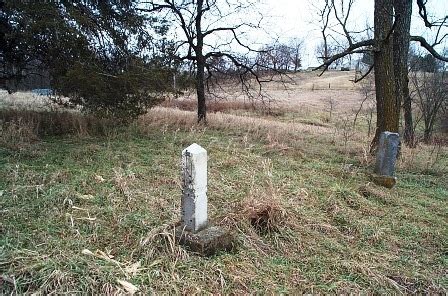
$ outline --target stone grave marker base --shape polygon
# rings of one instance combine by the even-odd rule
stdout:
[[[210,226],[202,230],[195,233],[189,232],[191,231],[186,231],[184,226],[178,226],[175,230],[175,235],[176,241],[185,246],[192,251],[197,253],[203,256],[210,256],[215,254],[220,251],[227,251],[231,250],[234,246],[235,237],[233,232],[223,228],[215,226]]]
[[[394,187],[397,181],[397,178],[395,177],[384,175],[382,175],[372,174],[372,181],[377,185],[385,187],[390,189]]]

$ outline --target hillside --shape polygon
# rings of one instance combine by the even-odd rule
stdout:
[[[115,122],[99,121],[75,112],[61,113],[1,109],[2,133],[0,149],[1,269],[1,294],[43,293],[115,294],[132,290],[131,284],[144,294],[179,294],[202,293],[225,294],[270,293],[446,293],[447,196],[448,148],[422,145],[415,149],[403,148],[397,169],[398,185],[390,190],[373,185],[370,181],[373,159],[367,152],[369,140],[364,120],[352,128],[343,117],[327,118],[327,111],[296,109],[283,110],[276,115],[267,115],[251,110],[230,110],[209,114],[208,126],[197,125],[194,112],[158,106],[129,127],[116,126]],[[180,152],[194,141],[206,148],[209,155],[209,214],[213,223],[235,231],[238,243],[233,251],[205,259],[187,251],[174,241],[173,227],[180,217]],[[269,228],[256,228],[250,221],[255,214],[267,218]]]

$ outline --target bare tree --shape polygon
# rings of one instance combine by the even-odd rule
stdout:
[[[386,131],[399,132],[400,105],[409,98],[409,90],[407,86],[407,61],[409,42],[416,41],[437,59],[448,61],[448,57],[440,55],[434,48],[448,35],[442,33],[441,27],[447,27],[447,17],[441,20],[429,21],[426,9],[426,0],[416,0],[419,7],[419,13],[427,27],[439,27],[434,41],[431,45],[423,36],[410,36],[410,16],[412,12],[412,2],[408,0],[375,0],[374,17],[374,34],[373,38],[362,39],[358,42],[353,36],[360,36],[347,28],[350,9],[344,8],[345,14],[339,13],[335,1],[331,0],[330,4],[327,0],[325,6],[333,10],[342,35],[347,39],[345,49],[331,56],[323,62],[322,67],[326,70],[334,62],[349,55],[369,52],[373,52],[374,62],[363,78],[374,69],[375,77],[377,114],[376,133],[371,148],[375,148],[381,132]],[[352,0],[341,0],[338,7],[351,7],[355,1]],[[328,21],[326,27],[329,27]]]
[[[319,61],[324,62],[330,57],[338,53],[338,46],[333,43],[335,42],[323,41],[319,43],[318,43],[315,49],[315,54]],[[335,61],[329,67],[330,69],[335,68],[336,68],[342,64],[344,60],[342,58]]]
[[[301,58],[301,51],[303,42],[299,39],[294,39],[287,44],[275,42],[271,44],[264,46],[257,56],[257,63],[265,69],[270,69],[278,73],[284,73],[292,71],[296,72],[301,66],[302,59]]]
[[[368,76],[360,82],[361,86],[360,91],[363,96],[363,99],[356,113],[353,124],[355,126],[359,115],[364,113],[365,119],[368,126],[368,132],[367,136],[369,137],[371,136],[373,116],[374,111],[376,107],[375,96],[375,91],[374,80],[372,76]]]
[[[424,135],[423,139],[425,143],[429,143],[431,139],[436,121],[444,106],[448,106],[448,77],[445,71],[437,71],[433,73],[421,72],[411,72],[410,78],[413,89],[411,95],[419,110],[424,126]],[[417,117],[417,122],[420,120]]]
[[[294,68],[294,72],[297,72],[302,65],[302,53],[303,43],[303,39],[295,38],[290,41],[289,46],[291,52],[291,56],[292,60],[291,61]]]
[[[246,52],[257,52],[257,50],[245,44],[242,35],[243,29],[258,28],[262,15],[254,23],[242,21],[234,24],[230,21],[243,11],[254,13],[255,1],[209,0],[153,0],[146,2],[146,7],[140,10],[152,13],[166,13],[168,18],[174,18],[183,33],[183,40],[178,43],[176,51],[181,61],[192,61],[197,69],[195,75],[198,106],[198,122],[206,122],[206,83],[215,73],[219,73],[220,69],[215,67],[217,59],[225,60],[234,67],[233,74],[237,74],[243,83],[251,76],[257,82],[260,87],[263,80],[259,78],[256,71],[257,65],[251,62],[243,55],[236,54],[230,48],[237,47]],[[244,84],[242,89],[247,89],[248,85]],[[216,40],[224,40],[217,45]]]
[[[327,106],[325,110],[329,112],[329,116],[330,117],[326,118],[326,121],[330,122],[332,121],[333,113],[335,110],[338,103],[334,98],[330,97],[328,97],[325,101]]]
[[[330,17],[333,7],[333,2],[330,0],[324,0],[324,6],[320,7],[313,4],[318,16],[319,20],[320,27],[320,31],[322,38],[322,43],[318,45],[316,49],[317,57],[324,62],[330,57],[329,44],[329,39],[330,37],[328,32],[330,24]]]
[[[293,56],[291,50],[289,46],[285,44],[278,44],[275,48],[274,52],[277,60],[278,68],[277,70],[288,72],[290,69],[293,60]]]
[[[256,60],[261,70],[263,70],[269,68],[275,71],[276,71],[280,70],[282,62],[282,57],[281,50],[279,50],[279,44],[275,43],[271,44],[270,44],[263,46],[259,53],[257,55]]]

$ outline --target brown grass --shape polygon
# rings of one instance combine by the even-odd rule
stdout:
[[[0,109],[0,144],[15,150],[20,150],[27,147],[32,143],[45,136],[51,136],[74,135],[79,137],[83,137],[95,135],[106,135],[113,124],[112,120],[101,119],[76,112],[61,111],[57,112],[53,111],[41,111],[17,109]]]
[[[281,138],[291,134],[300,135],[308,135],[313,134],[326,135],[330,135],[332,131],[327,127],[311,124],[295,123],[281,122],[264,118],[241,116],[217,112],[208,115],[208,120],[207,125],[203,128],[222,130],[233,129],[244,130],[248,133],[255,135],[261,132],[270,137],[273,142],[280,140]],[[181,110],[162,107],[155,107],[138,120],[138,126],[144,129],[155,125],[160,126],[178,127],[187,130],[198,127],[195,112]]]
[[[282,207],[280,201],[276,198],[272,196],[265,197],[255,196],[257,197],[243,201],[243,208],[242,212],[244,217],[249,220],[252,227],[258,232],[262,233],[262,234],[271,232],[276,231],[285,223],[287,211]]]
[[[286,110],[277,106],[269,105],[265,105],[261,102],[257,101],[231,100],[209,100],[206,104],[207,112],[210,113],[224,112],[229,113],[236,111],[246,111],[257,114],[280,116],[285,114]],[[197,111],[197,101],[193,98],[184,98],[182,99],[173,99],[164,101],[160,106],[167,108],[172,108],[187,111]]]
[[[91,134],[100,135],[106,134],[107,127],[114,124],[112,120],[102,119],[90,115],[86,115],[76,112],[63,111],[57,112],[9,109],[0,109],[0,116],[2,119],[2,124],[13,124],[16,122],[20,122],[21,124],[29,127],[34,135],[39,137],[44,136],[56,136],[70,134],[82,136],[86,136]]]
[[[255,104],[251,104],[246,102],[238,101],[216,101],[212,100],[206,102],[207,111],[213,113],[226,111],[233,110],[252,110],[260,109],[256,107],[262,107]],[[197,101],[192,99],[185,99],[181,100],[177,99],[173,99],[169,100],[166,100],[159,106],[169,108],[176,108],[182,110],[189,111],[193,111],[197,110]]]
[[[5,292],[42,293],[124,294],[127,290],[125,281],[135,284],[142,294],[183,294],[208,293],[212,294],[287,293],[379,293],[444,292],[442,253],[444,236],[443,204],[435,195],[445,193],[443,177],[411,174],[406,167],[399,167],[399,185],[392,190],[368,185],[360,190],[358,185],[367,183],[368,161],[356,160],[366,158],[361,148],[366,144],[355,137],[344,147],[342,132],[336,132],[332,126],[320,126],[298,122],[281,122],[279,117],[249,117],[219,112],[209,114],[208,125],[197,125],[195,112],[157,106],[114,139],[97,137],[78,141],[55,138],[42,144],[42,155],[31,159],[8,153],[2,172],[5,180],[4,227],[9,243],[4,274],[8,275]],[[176,243],[173,231],[179,216],[179,152],[193,141],[205,146],[210,153],[209,190],[210,220],[215,224],[230,227],[237,232],[238,244],[236,251],[209,258],[201,258],[189,253]],[[25,137],[37,128],[34,124],[41,121],[30,119],[38,114],[16,124],[16,130],[27,121],[26,129],[17,133]],[[54,162],[54,155],[65,155],[63,163]],[[431,154],[430,147],[423,146],[415,149]],[[29,241],[32,251],[28,250],[19,239]],[[416,152],[415,161],[424,161],[423,155]],[[409,160],[408,150],[404,150],[402,158]],[[48,122],[60,124],[57,116]],[[89,118],[78,114],[80,121]]]
[[[208,107],[210,112],[223,112],[227,110],[253,110],[254,107],[258,110],[283,113],[288,110],[313,112],[318,111],[323,111],[329,107],[329,100],[334,101],[335,113],[342,113],[351,112],[359,107],[363,98],[360,92],[360,85],[356,84],[351,81],[355,76],[354,71],[345,72],[337,71],[328,71],[319,77],[320,72],[302,72],[280,77],[274,77],[272,82],[263,84],[262,86],[263,100],[249,100],[239,88],[234,84],[222,85],[222,88],[212,91],[214,96],[227,99],[219,101],[211,99]],[[196,101],[194,93],[186,92],[179,99],[164,103],[163,107],[173,107],[190,111],[196,110],[194,102]]]

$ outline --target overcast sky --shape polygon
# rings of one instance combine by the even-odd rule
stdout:
[[[219,27],[233,26],[243,23],[257,23],[262,15],[261,30],[244,27],[244,34],[240,36],[241,40],[255,49],[274,41],[287,43],[294,38],[304,39],[304,47],[302,51],[303,67],[315,66],[319,65],[315,51],[316,47],[322,40],[319,28],[319,18],[315,6],[323,7],[324,0],[250,0],[257,2],[256,6],[245,10],[234,11],[230,8],[249,2],[246,0],[218,0],[219,14],[207,13],[208,17],[203,20],[203,27],[208,29]],[[355,0],[354,6],[351,11],[348,23],[349,30],[364,30],[368,23],[373,28],[374,0]],[[229,32],[221,31],[206,37],[207,50],[217,50],[245,52],[245,48],[233,41],[233,35]],[[429,29],[424,27],[424,22],[418,14],[418,8],[415,0],[411,0],[414,2],[411,35],[423,35],[431,44],[438,28]],[[440,19],[448,15],[448,0],[428,0],[427,7],[430,19]],[[176,39],[185,39],[183,32],[178,26],[173,32]],[[436,49],[441,53],[444,48],[448,48],[448,37],[445,41]],[[448,33],[446,26],[440,36]],[[356,40],[360,40],[362,36],[354,34]],[[230,6],[225,5],[232,2]],[[341,0],[336,0],[337,4]]]
[[[318,21],[316,18],[316,12],[311,3],[318,5],[323,0],[264,0],[264,5],[261,6],[264,15],[271,16],[266,20],[270,32],[274,36],[278,36],[280,41],[287,41],[288,39],[297,37],[306,39],[306,47],[304,51],[304,66],[315,65],[317,61],[314,56],[315,47],[321,40],[319,34]],[[373,25],[373,20],[374,0],[356,0],[355,5],[351,13],[350,22],[350,28],[365,28],[366,21]],[[440,18],[448,15],[448,0],[429,0],[427,5],[428,11],[431,16]],[[433,36],[430,30],[424,27],[424,23],[418,15],[418,8],[414,5],[411,34],[416,35],[422,35],[429,39]],[[446,41],[444,47],[448,46]]]

